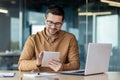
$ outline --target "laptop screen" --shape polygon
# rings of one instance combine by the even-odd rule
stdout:
[[[109,67],[109,63],[111,50],[112,48],[112,44],[98,43],[89,43],[88,48],[87,56],[85,70],[85,74],[91,74],[100,73],[107,72]]]

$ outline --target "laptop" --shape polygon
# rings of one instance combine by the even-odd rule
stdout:
[[[80,75],[89,75],[103,73],[108,71],[109,65],[110,56],[112,48],[112,44],[106,43],[89,43],[88,48],[87,56],[86,60],[85,69],[83,70],[79,70],[65,71],[60,72],[60,73],[65,74]]]

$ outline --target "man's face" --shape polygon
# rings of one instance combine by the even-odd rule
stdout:
[[[61,28],[63,23],[63,17],[58,15],[55,15],[51,13],[47,13],[49,14],[45,17],[45,24],[47,33],[49,33],[49,35],[53,35],[57,33]]]

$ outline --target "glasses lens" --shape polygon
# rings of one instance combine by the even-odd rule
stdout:
[[[63,24],[59,22],[57,22],[55,23],[49,20],[46,21],[47,25],[51,26],[55,25],[56,26],[61,26]]]
[[[47,21],[47,23],[50,27],[51,26],[55,24],[51,21]]]

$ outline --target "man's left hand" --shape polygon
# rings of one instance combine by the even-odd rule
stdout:
[[[51,59],[50,61],[49,59],[48,66],[56,72],[60,71],[62,68],[62,63],[58,60]]]

